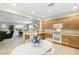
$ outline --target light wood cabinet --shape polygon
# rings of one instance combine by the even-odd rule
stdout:
[[[62,44],[67,45],[69,45],[69,36],[67,35],[62,35]]]
[[[76,18],[76,29],[79,29],[79,15],[77,15]]]
[[[53,28],[53,24],[57,23],[57,20],[51,20],[53,19],[49,20],[43,21],[43,25],[42,23],[43,29],[48,29]]]
[[[71,29],[75,29],[76,27],[76,16],[72,16],[70,20],[70,25]]]
[[[69,36],[69,46],[76,47],[74,48],[79,48],[79,36]]]
[[[30,39],[30,35],[25,35],[25,40],[26,40]]]
[[[53,24],[57,24],[57,19],[54,19],[53,22]]]
[[[75,29],[76,25],[76,16],[70,16],[72,17],[68,17],[64,19],[63,20],[63,25],[65,29]]]
[[[48,29],[52,27],[53,21],[51,20],[45,20],[47,21],[43,21],[43,29]]]
[[[44,41],[46,38],[53,38],[53,37],[52,33],[41,33],[39,34]]]
[[[62,23],[63,24],[63,28],[66,29],[79,29],[79,15],[77,15],[73,16],[65,17],[57,19],[52,19],[43,21],[43,28],[45,29],[49,29],[53,27],[53,24]]]
[[[70,25],[69,18],[65,18],[64,20],[63,18],[63,27],[66,28],[70,28]]]
[[[59,19],[58,18],[57,23],[63,23],[63,19]]]
[[[62,35],[62,44],[72,47],[77,48],[79,49],[79,36],[66,35]]]
[[[79,36],[66,35],[62,35],[62,44],[75,48],[78,48],[79,50]]]

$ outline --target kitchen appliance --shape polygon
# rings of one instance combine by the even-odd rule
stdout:
[[[53,38],[53,42],[60,43],[62,43],[62,37],[61,33],[55,32],[54,33]]]
[[[53,42],[60,43],[62,43],[62,36],[61,31],[63,27],[63,24],[61,23],[57,23],[59,24],[54,24],[53,27],[55,30],[55,32],[53,34]]]

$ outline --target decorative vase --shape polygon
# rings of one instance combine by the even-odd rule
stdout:
[[[38,35],[33,35],[32,42],[34,47],[40,47],[41,45],[41,39],[39,35],[37,34]]]

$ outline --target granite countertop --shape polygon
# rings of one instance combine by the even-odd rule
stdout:
[[[62,35],[66,35],[73,36],[79,36],[79,34],[73,33],[62,33]]]

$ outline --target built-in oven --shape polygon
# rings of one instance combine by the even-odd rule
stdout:
[[[63,24],[61,23],[57,23],[59,24],[55,24],[54,23],[53,28],[55,31],[53,34],[53,42],[60,43],[62,43],[62,36],[61,31],[62,33]]]
[[[53,42],[60,43],[62,43],[62,34],[57,32],[54,32],[53,35]]]

